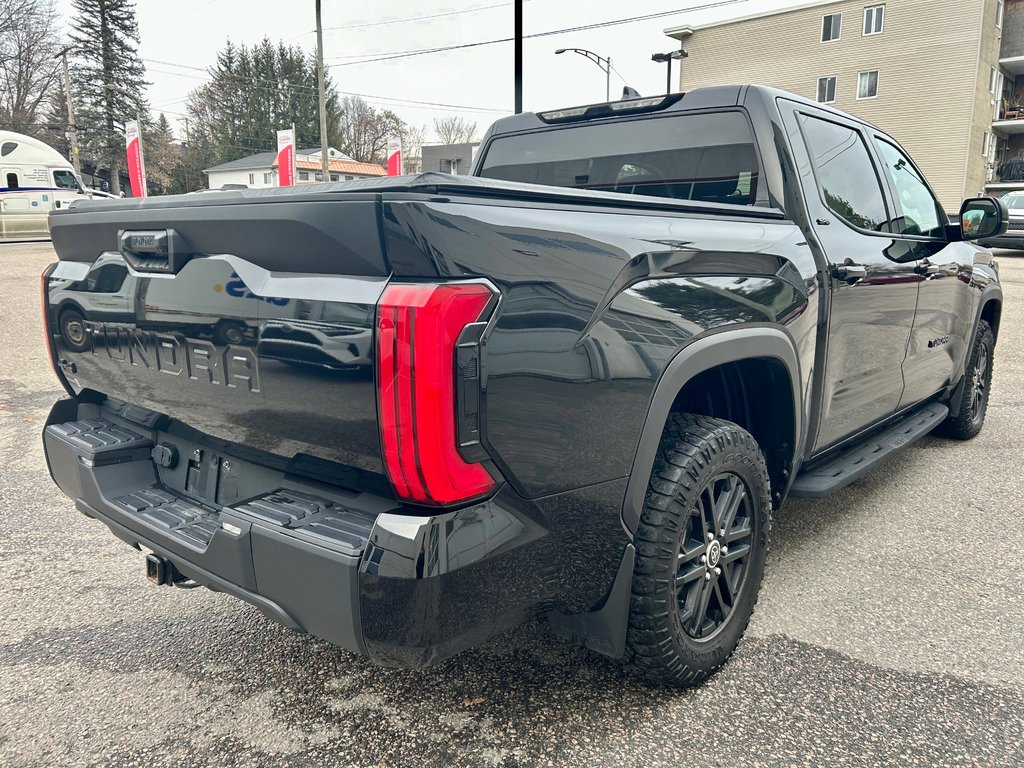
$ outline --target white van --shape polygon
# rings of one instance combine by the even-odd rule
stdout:
[[[39,140],[26,135],[0,130],[0,239],[48,237],[47,215],[49,211],[87,195],[69,162],[56,150]]]

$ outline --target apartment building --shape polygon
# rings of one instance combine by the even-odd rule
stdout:
[[[1024,0],[889,0],[883,3],[860,0],[819,0],[794,7],[703,25],[673,27],[666,30],[689,54],[681,63],[680,88],[685,91],[712,84],[757,83],[782,88],[856,115],[898,138],[923,169],[944,206],[955,213],[965,197],[1024,187],[1024,160],[1020,181],[1000,179],[998,170],[1016,165],[1006,162],[1024,151],[1024,109],[1016,110],[1016,76],[1024,73]]]

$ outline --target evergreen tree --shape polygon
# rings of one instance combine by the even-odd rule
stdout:
[[[175,143],[171,125],[164,114],[160,113],[159,117],[143,135],[147,181],[149,186],[155,187],[158,193],[167,193],[172,189],[175,172],[181,161],[181,147]]]
[[[297,46],[276,45],[266,38],[254,46],[236,45],[229,40],[217,55],[217,62],[210,70],[211,81],[192,92],[187,107],[190,118],[191,148],[212,150],[212,165],[264,151],[276,150],[276,131],[295,125],[297,142],[302,148],[320,146],[316,68],[314,59]],[[336,88],[328,75],[325,83],[327,108],[328,138],[336,142],[340,133],[341,109]]]
[[[119,171],[124,164],[124,125],[126,120],[139,119],[145,124],[148,120],[148,107],[144,96],[145,70],[138,53],[139,35],[133,0],[72,0],[75,14],[71,36],[76,62],[74,75],[78,124],[84,127],[79,136],[84,153],[110,169],[112,193],[120,193]]]

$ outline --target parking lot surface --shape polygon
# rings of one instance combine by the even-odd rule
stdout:
[[[689,691],[660,690],[623,675],[616,664],[554,638],[542,623],[531,624],[432,669],[415,672],[381,669],[316,639],[287,632],[234,598],[210,592],[151,587],[144,577],[143,556],[79,513],[51,482],[42,456],[40,434],[45,414],[59,390],[44,353],[39,302],[39,272],[55,258],[48,243],[0,246],[0,765],[381,766],[1024,766],[1024,339],[1024,255],[1001,254],[1005,299],[988,421],[980,438],[966,444],[927,437],[841,493],[822,501],[790,501],[776,518],[768,569],[756,615],[733,660],[705,686]]]

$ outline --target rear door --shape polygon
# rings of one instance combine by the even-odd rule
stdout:
[[[792,104],[788,114],[783,110],[797,156],[812,228],[830,263],[830,304],[820,423],[814,451],[823,450],[893,414],[901,402],[904,387],[903,364],[913,325],[919,279],[913,258],[901,250],[889,230],[895,214],[862,124],[808,106]]]
[[[972,330],[974,291],[971,287],[975,246],[962,241],[948,242],[946,234],[947,215],[910,157],[889,137],[876,132],[872,137],[886,179],[890,185],[897,212],[894,229],[903,242],[908,258],[914,260],[920,277],[917,312],[904,366],[905,388],[900,407],[910,406],[935,394],[951,382],[963,360]]]

